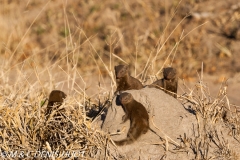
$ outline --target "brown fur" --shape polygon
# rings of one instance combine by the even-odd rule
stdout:
[[[134,89],[139,90],[137,89],[142,89],[143,87],[142,83],[137,79],[131,76],[130,77],[129,71],[129,67],[126,65],[117,65],[119,66],[115,66],[115,71],[117,86],[117,88],[115,94],[118,91],[132,90]]]
[[[169,67],[167,67],[163,69],[163,76],[165,80],[172,80],[177,78],[177,72],[175,68]]]
[[[47,110],[46,114],[50,114],[52,110],[52,106],[57,105],[58,108],[61,104],[62,104],[64,99],[65,99],[67,95],[63,92],[59,90],[54,90],[50,93],[48,101]]]
[[[143,134],[144,134],[148,131],[149,127],[149,116],[145,107],[140,103],[135,100],[134,100],[133,96],[129,93],[123,92],[125,93],[121,93],[119,98],[125,112],[125,114],[122,119],[123,119],[123,122],[122,123],[126,122],[129,118],[130,122],[130,126],[129,130],[127,134],[127,138],[124,139],[119,141],[114,141],[116,145],[118,145],[120,146],[132,143],[136,140]]]
[[[177,93],[178,83],[177,73],[176,69],[171,67],[168,67],[163,69],[163,78],[154,82],[150,85],[149,86],[149,87],[153,87],[162,89],[162,87],[164,91],[175,98],[177,98]],[[174,94],[175,92],[176,94]],[[169,91],[171,92],[168,92]],[[171,93],[172,92],[174,93]]]

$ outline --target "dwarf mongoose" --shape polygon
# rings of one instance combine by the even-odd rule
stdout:
[[[177,72],[175,68],[171,67],[167,67],[163,69],[163,75],[164,79],[168,80],[172,80],[176,78],[177,76]]]
[[[137,79],[133,77],[129,74],[129,69],[128,65],[117,65],[119,66],[115,66],[115,71],[117,86],[117,88],[115,94],[118,91],[122,91],[136,89],[136,90],[144,88],[143,87],[143,86],[141,82]]]
[[[66,97],[67,95],[63,92],[59,90],[54,90],[50,93],[48,101],[47,110],[46,114],[50,114],[52,109],[52,106],[56,105],[59,106],[61,105],[63,101]]]
[[[140,103],[135,100],[134,100],[133,96],[129,93],[128,93],[125,92],[120,94],[119,99],[122,105],[125,112],[125,114],[122,118],[123,122],[122,123],[126,122],[129,118],[130,122],[130,126],[129,130],[127,134],[127,138],[118,141],[114,141],[116,145],[118,145],[120,146],[132,143],[136,140],[143,134],[144,134],[148,131],[149,127],[149,116],[147,111],[145,107]]]
[[[163,69],[163,78],[154,82],[150,85],[149,86],[149,87],[153,87],[162,89],[167,93],[175,98],[177,98],[177,94],[178,82],[177,72],[175,68],[169,67]],[[169,91],[171,92],[168,92]],[[172,92],[174,93],[171,93]]]

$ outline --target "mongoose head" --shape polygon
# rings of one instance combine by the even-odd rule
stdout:
[[[61,104],[66,97],[67,95],[63,92],[59,90],[53,90],[50,94],[49,96],[48,105],[54,105],[54,103],[56,103]]]
[[[123,77],[127,74],[128,74],[129,69],[128,65],[117,65],[119,66],[115,66],[114,70],[115,69],[116,80],[117,79],[119,79]]]
[[[133,97],[131,93],[123,92],[125,93],[121,93],[119,98],[121,103],[122,105],[123,103],[123,105],[128,103],[132,101],[133,99]]]
[[[175,79],[177,75],[177,72],[175,68],[169,67],[167,67],[163,69],[163,75],[164,79],[169,80]]]

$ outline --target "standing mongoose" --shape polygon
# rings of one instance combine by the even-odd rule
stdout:
[[[134,89],[139,90],[137,89],[142,89],[143,87],[142,83],[137,79],[133,77],[129,74],[129,69],[128,65],[117,65],[119,66],[115,66],[115,71],[117,86],[117,88],[115,94],[118,91],[132,90]]]
[[[65,99],[67,95],[63,92],[59,90],[55,90],[51,91],[51,92],[49,96],[47,108],[46,114],[48,115],[49,114],[52,112],[52,107],[55,105],[58,107],[62,104],[64,99]]]
[[[177,94],[178,82],[177,72],[175,68],[169,67],[163,69],[163,78],[154,82],[150,85],[149,86],[149,87],[153,87],[162,89],[167,93],[175,98],[177,98]]]
[[[133,98],[132,94],[124,92],[125,93],[121,93],[119,97],[120,102],[125,112],[125,114],[122,118],[123,122],[122,123],[126,122],[129,118],[130,122],[130,127],[128,131],[127,136],[125,139],[117,141],[114,141],[116,145],[120,146],[132,143],[136,140],[143,134],[144,134],[148,131],[149,127],[149,117],[148,113],[146,109],[142,104],[138,102]]]

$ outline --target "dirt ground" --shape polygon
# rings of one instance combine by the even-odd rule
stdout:
[[[217,95],[222,82],[224,78],[227,79],[228,85],[228,96],[231,103],[240,106],[240,101],[239,97],[240,93],[240,77],[239,73],[240,65],[239,49],[240,39],[240,16],[239,11],[240,3],[237,1],[229,0],[227,1],[220,1],[216,3],[216,1],[202,1],[193,7],[191,7],[188,5],[184,5],[183,8],[191,10],[193,20],[188,24],[194,25],[194,23],[202,22],[206,19],[207,24],[203,26],[203,30],[200,33],[204,41],[204,46],[208,46],[208,55],[210,58],[206,61],[202,60],[206,68],[207,74],[205,74],[203,79],[210,89],[211,96],[215,96]],[[217,54],[219,58],[214,58],[212,54]],[[190,81],[190,86],[192,84]],[[219,49],[219,51],[215,51]]]
[[[239,79],[240,77],[238,73],[235,77],[229,78],[228,77],[227,84],[228,86],[227,91],[227,95],[231,104],[238,106],[240,109],[240,100],[239,96],[240,92],[240,83]],[[223,81],[223,76],[221,80],[220,80],[218,76],[208,75],[204,75],[203,82],[208,88],[208,90],[212,98],[216,98],[218,94]],[[184,84],[182,80],[180,80],[179,83],[178,94],[183,94],[186,90],[183,84]],[[185,82],[185,85],[189,87],[189,88],[193,88],[195,84],[199,81],[197,79],[193,82],[188,82],[190,81]]]
[[[198,78],[197,71],[200,72],[202,64],[206,81],[210,87],[210,93],[216,94],[223,76],[229,79],[229,83],[228,94],[233,103],[239,104],[238,95],[240,94],[239,87],[240,58],[239,54],[240,46],[240,4],[238,0],[229,0],[216,2],[216,0],[172,0],[156,1],[158,0],[129,2],[126,1],[117,3],[113,0],[105,0],[100,4],[95,1],[63,2],[57,1],[46,3],[39,1],[33,2],[25,0],[20,3],[16,1],[4,1],[1,6],[0,11],[1,24],[0,29],[4,31],[0,36],[0,47],[2,60],[1,64],[4,69],[14,69],[23,65],[27,68],[40,67],[51,67],[54,65],[59,65],[65,70],[67,64],[72,63],[72,66],[77,65],[79,74],[87,80],[91,82],[94,77],[103,76],[102,84],[107,84],[110,76],[109,71],[113,71],[113,66],[123,62],[131,65],[132,75],[140,78],[143,82],[148,78],[154,76],[159,77],[158,71],[164,66],[172,65],[178,69],[180,79],[185,79],[188,83],[196,82]],[[90,82],[85,85],[90,86]],[[175,50],[176,44],[179,44]]]

